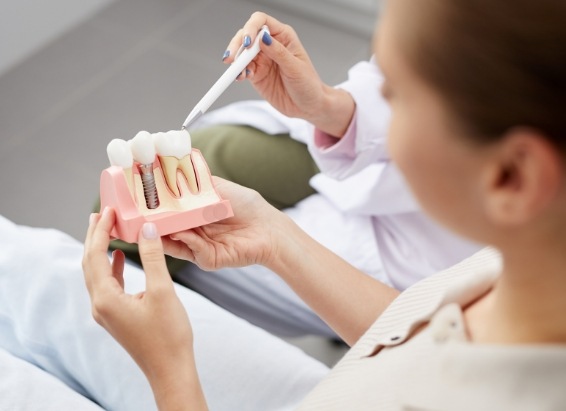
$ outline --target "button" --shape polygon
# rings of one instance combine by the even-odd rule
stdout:
[[[451,303],[440,308],[431,320],[429,326],[433,340],[438,343],[444,343],[448,341],[462,341],[466,340],[465,328],[463,322],[461,307],[455,303]]]
[[[393,334],[389,336],[384,336],[379,343],[379,345],[388,346],[396,345],[402,342],[402,334]]]

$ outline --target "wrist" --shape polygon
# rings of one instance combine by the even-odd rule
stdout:
[[[354,100],[350,93],[345,90],[324,85],[320,104],[316,114],[307,120],[317,128],[325,133],[340,139],[347,130],[351,122],[355,112],[356,105]]]
[[[149,372],[145,372],[152,389],[159,410],[175,411],[188,409],[201,410],[207,410],[206,403],[196,368],[193,355],[183,359],[175,358],[175,363],[168,366],[164,365]]]
[[[272,232],[272,246],[270,255],[263,265],[272,271],[285,278],[289,271],[293,272],[294,264],[299,256],[303,256],[307,246],[304,242],[304,232],[290,217],[283,213],[280,213],[280,217]]]
[[[282,260],[285,260],[285,256],[289,254],[289,248],[292,247],[294,232],[293,227],[294,223],[292,219],[283,212],[277,211],[277,216],[271,220],[272,222],[270,226],[268,242],[269,246],[269,250],[260,264],[276,272],[275,268],[280,266]]]

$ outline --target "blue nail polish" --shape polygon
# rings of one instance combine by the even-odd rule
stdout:
[[[268,46],[272,44],[272,38],[268,32],[264,32],[263,37],[262,35],[262,40],[264,44],[268,45]]]
[[[228,56],[229,58],[230,52],[229,50],[226,50],[223,55],[222,60],[222,61],[226,59]]]
[[[246,76],[247,76],[252,72],[248,69],[245,70]]]
[[[251,44],[251,37],[248,35],[247,34],[244,38],[243,45],[245,47],[249,47]]]

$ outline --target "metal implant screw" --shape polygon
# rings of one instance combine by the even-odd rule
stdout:
[[[159,200],[153,172],[153,164],[146,164],[144,165],[140,165],[140,174],[142,182],[146,204],[148,209],[156,209],[160,204]]]

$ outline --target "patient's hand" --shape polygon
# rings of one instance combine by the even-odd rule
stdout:
[[[202,394],[194,365],[193,350],[193,335],[187,314],[176,294],[171,278],[166,268],[162,244],[152,223],[146,223],[139,237],[139,246],[140,254],[146,276],[146,291],[135,295],[129,295],[124,292],[123,270],[124,266],[124,254],[120,251],[114,251],[112,264],[108,258],[107,253],[111,231],[115,221],[115,215],[112,209],[107,208],[100,216],[93,213],[86,238],[83,265],[86,284],[91,298],[93,317],[101,325],[126,349],[148,378],[155,393],[158,404],[172,399],[171,392],[167,395],[161,391],[167,391],[178,384],[186,384],[185,391],[193,391],[193,401]],[[199,406],[204,404],[203,396]]]
[[[214,183],[221,197],[230,201],[234,213],[234,217],[182,232],[177,233],[162,239],[166,253],[174,257],[194,262],[205,270],[213,270],[227,266],[235,267],[256,264],[268,265],[277,251],[279,242],[284,238],[285,222],[288,218],[270,205],[257,193],[258,192],[214,176]]]

